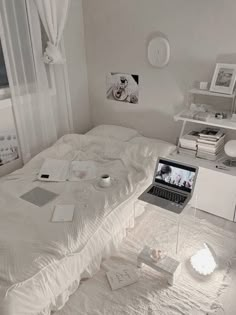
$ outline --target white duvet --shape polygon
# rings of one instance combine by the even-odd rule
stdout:
[[[75,280],[91,261],[93,253],[84,255],[87,249],[95,247],[100,243],[101,247],[104,241],[102,232],[108,234],[114,233],[115,229],[114,222],[121,220],[116,210],[136,193],[142,191],[150,182],[157,157],[157,154],[163,155],[169,153],[174,146],[162,143],[159,147],[145,143],[135,143],[116,141],[110,139],[83,135],[67,135],[60,139],[56,144],[33,159],[22,169],[13,173],[6,178],[0,181],[0,315],[19,315],[48,314],[56,304],[56,300]],[[112,186],[106,189],[100,189],[97,183],[97,179],[77,182],[49,183],[36,181],[37,174],[44,160],[49,157],[59,159],[88,161],[92,160],[96,162],[96,172],[97,178],[104,173],[110,174],[113,179]],[[23,194],[38,186],[59,194],[58,197],[46,205],[40,208],[18,198]],[[52,223],[50,219],[56,204],[75,204],[75,212],[73,222],[63,223]],[[68,262],[71,269],[67,270]],[[96,254],[96,248],[92,250]]]

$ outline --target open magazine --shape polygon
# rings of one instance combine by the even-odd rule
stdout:
[[[122,287],[130,285],[138,281],[139,279],[139,277],[135,269],[131,267],[127,266],[121,266],[116,270],[112,270],[107,272],[106,274],[107,278],[112,290],[116,290],[122,288]]]
[[[50,159],[46,159],[43,164],[38,175],[38,180],[45,181],[51,181],[55,182],[66,181],[73,181],[88,180],[96,178],[96,167],[95,162],[91,161],[72,161],[62,160]]]

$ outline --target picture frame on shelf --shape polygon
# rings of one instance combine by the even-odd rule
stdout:
[[[232,95],[234,91],[234,88],[236,80],[236,64],[231,64],[217,63],[215,69],[213,77],[211,82],[210,91],[218,93],[227,94]]]

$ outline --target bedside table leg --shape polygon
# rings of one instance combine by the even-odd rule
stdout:
[[[175,281],[173,280],[175,280],[174,276],[169,276],[167,281],[169,285],[173,286]]]
[[[180,153],[179,149],[180,145],[180,139],[183,135],[185,128],[186,124],[186,120],[184,120],[182,126],[181,130],[177,143],[177,153],[179,154]]]

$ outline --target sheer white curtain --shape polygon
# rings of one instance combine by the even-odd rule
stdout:
[[[63,63],[64,61],[60,48],[60,44],[63,34],[64,29],[68,14],[70,2],[70,0],[34,0],[40,16],[43,25],[47,34],[49,41],[48,41],[46,49],[44,53],[44,61],[47,63]]]
[[[62,65],[57,69],[48,69],[42,59],[42,48],[40,22],[36,7],[34,1],[30,0],[0,0],[1,24],[5,39],[5,45],[6,49],[5,53],[13,106],[13,110],[16,123],[23,161],[26,162],[32,157],[45,148],[51,145],[56,139],[64,134],[72,131],[71,119],[70,98],[68,94],[68,87],[65,69]]]

